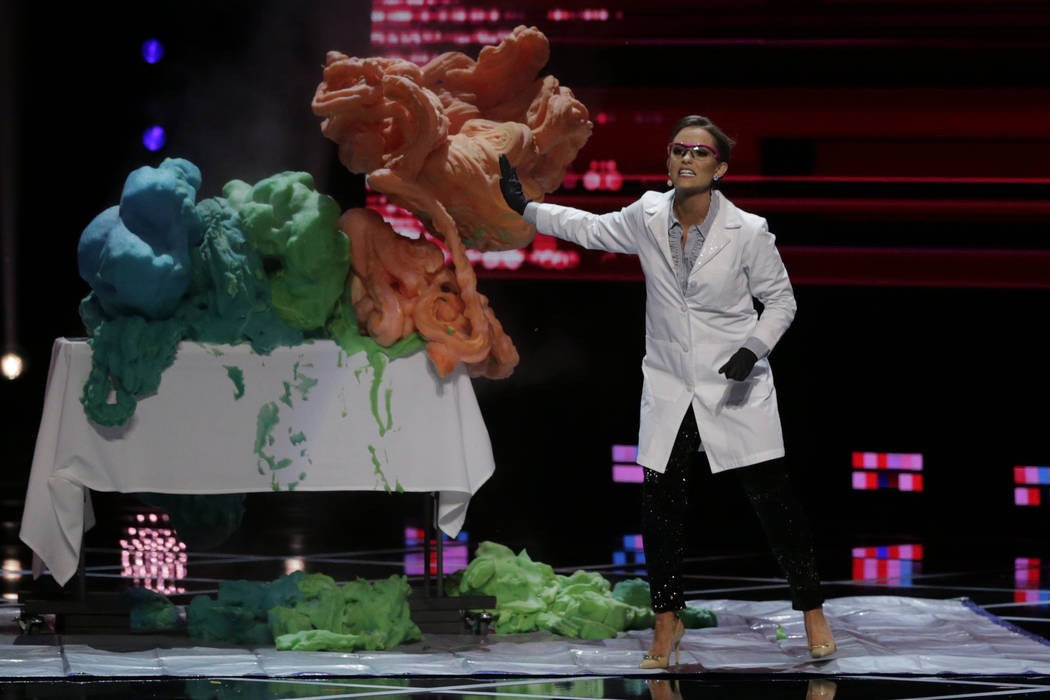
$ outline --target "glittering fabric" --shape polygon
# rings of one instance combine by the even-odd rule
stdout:
[[[687,522],[690,466],[697,456],[700,440],[693,411],[690,407],[681,425],[665,471],[661,474],[648,468],[644,469],[642,504],[642,530],[644,551],[650,586],[652,608],[656,613],[679,610],[685,607],[682,590],[681,567],[685,552],[685,527]]]
[[[800,503],[791,490],[785,460],[777,459],[733,470],[760,520],[773,553],[789,584],[792,598],[792,607],[796,610],[808,610],[819,607],[823,601],[809,524]]]
[[[683,419],[665,473],[644,469],[642,505],[642,531],[653,609],[656,613],[680,610],[685,606],[682,589],[681,564],[685,555],[690,471],[698,457],[700,438],[691,406]],[[776,559],[787,579],[791,592],[793,609],[807,610],[819,607],[823,601],[809,526],[800,504],[791,490],[784,460],[779,459],[731,470],[741,485],[760,520]]]

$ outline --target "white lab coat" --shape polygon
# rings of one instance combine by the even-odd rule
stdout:
[[[646,282],[645,356],[642,362],[643,383],[640,411],[638,463],[662,473],[665,469],[681,422],[691,401],[699,433],[714,473],[784,456],[784,446],[772,373],[767,358],[760,358],[745,381],[730,381],[716,371],[752,336],[771,350],[792,322],[796,306],[791,284],[765,219],[740,210],[716,190],[712,196],[719,199],[717,215],[689,277],[687,292],[683,294],[673,267],[667,231],[673,192],[649,192],[622,210],[602,215],[550,204],[537,204],[533,213],[537,230],[588,248],[639,255]],[[765,305],[761,318],[754,309],[753,295]]]

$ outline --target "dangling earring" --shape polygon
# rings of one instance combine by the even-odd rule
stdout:
[[[671,179],[669,177],[667,181],[667,186],[669,187],[673,186],[673,183]]]
[[[716,182],[720,180],[720,176],[714,176],[713,179],[714,182]]]

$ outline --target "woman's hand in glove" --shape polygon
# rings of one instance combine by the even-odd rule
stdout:
[[[750,350],[746,348],[740,348],[734,354],[718,371],[726,376],[726,378],[731,380],[742,381],[747,378],[758,359],[756,355]]]
[[[531,201],[524,196],[515,168],[511,166],[505,154],[501,154],[499,158],[500,172],[500,188],[507,205],[520,215],[524,213],[526,205]]]

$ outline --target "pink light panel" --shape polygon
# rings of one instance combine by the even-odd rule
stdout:
[[[1014,595],[1014,602],[1025,603],[1025,602],[1034,603],[1045,602],[1050,601],[1050,591],[1044,590],[1015,590]]]
[[[1041,558],[1032,558],[1022,557],[1020,558],[1015,558],[1015,586],[1020,589],[1030,589],[1039,587],[1041,578]]]
[[[644,479],[643,467],[635,463],[637,458],[637,445],[612,445],[612,480],[616,483],[642,483]]]
[[[922,474],[874,472],[866,472],[858,471],[852,473],[852,485],[854,490],[895,490],[913,492],[923,491],[924,482]]]
[[[490,6],[464,4],[457,0],[424,1],[380,0],[374,3],[371,15],[371,39],[373,51],[388,57],[403,58],[421,65],[452,48],[472,54],[477,52],[473,47],[497,44],[505,38],[522,19],[522,13]]]
[[[1014,601],[1020,603],[1037,603],[1050,601],[1050,591],[1040,589],[1041,579],[1041,567],[1042,563],[1040,558],[1021,557],[1015,559],[1015,582]]]
[[[907,560],[896,560],[861,558],[854,558],[853,563],[853,580],[869,580],[878,585],[905,586],[913,584],[913,577],[918,568],[914,562]]]
[[[455,540],[450,540],[442,533],[443,543],[442,572],[448,574],[466,568],[468,561],[468,536],[466,532],[461,531]],[[404,557],[405,575],[424,575],[424,552],[407,552]],[[417,547],[423,545],[425,534],[422,528],[405,527],[405,547]],[[437,575],[437,564],[436,541],[432,539],[430,543],[431,547],[429,562],[429,570],[431,575]]]
[[[1014,466],[1013,473],[1015,486],[1014,491],[1014,504],[1020,506],[1038,506],[1043,504],[1045,500],[1042,489],[1036,487],[1050,484],[1050,467],[1042,466]]]
[[[856,470],[875,470],[873,471],[854,471],[852,477],[853,490],[869,490],[892,489],[903,491],[923,491],[923,475],[913,472],[921,472],[923,468],[923,455],[916,453],[888,453],[856,451],[852,453],[852,467]]]
[[[608,21],[612,16],[608,9],[604,8],[585,9],[576,11],[557,8],[548,10],[547,15],[547,19],[554,22],[575,20],[578,21]],[[617,14],[622,16],[622,12]]]
[[[1015,487],[1014,490],[1015,505],[1024,506],[1037,506],[1042,505],[1042,497],[1040,489],[1029,487]]]
[[[586,191],[617,191],[621,189],[626,177],[619,171],[615,160],[591,160],[587,170],[582,174],[568,169],[562,184],[562,190],[573,190],[580,184]]]
[[[1050,467],[1042,466],[1014,466],[1014,484],[1045,485],[1050,485]]]
[[[923,471],[923,454],[910,453],[852,452],[852,464],[854,469],[900,470]]]
[[[853,561],[852,579],[857,581],[869,580],[878,585],[906,586],[913,584],[913,576],[921,572],[921,564],[924,554],[922,545],[914,544],[871,547],[857,547],[852,549]]]
[[[121,577],[132,579],[134,584],[164,595],[184,593],[186,589],[177,582],[186,578],[188,557],[185,543],[179,541],[174,531],[167,528],[146,527],[126,527],[125,536],[118,541],[121,547]],[[136,520],[141,523],[167,522],[169,516],[153,514],[146,515],[138,514]]]
[[[902,545],[871,547],[857,547],[852,549],[852,557],[857,558],[890,559],[897,559],[917,561],[923,559],[923,545],[919,544]]]
[[[580,265],[580,254],[577,249],[560,247],[556,238],[542,234],[538,234],[527,248],[502,251],[479,251],[467,248],[466,255],[473,266],[480,271],[517,271],[526,269],[549,271],[570,270]],[[386,197],[375,193],[368,193],[365,205],[381,214],[397,233],[413,239],[424,237],[441,247],[447,265],[451,263],[451,255],[440,240],[430,235],[421,222],[409,212],[389,202]]]
[[[637,465],[615,464],[612,467],[612,480],[616,483],[642,483],[644,479],[643,467]]]

